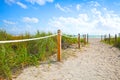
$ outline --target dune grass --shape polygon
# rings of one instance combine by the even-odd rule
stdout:
[[[116,44],[113,45],[117,47],[120,49],[120,37],[118,37],[117,40]]]
[[[117,41],[115,43],[115,38],[110,38],[110,42],[109,43],[109,38],[107,38],[101,41],[107,44],[108,44],[112,45],[120,49],[120,37],[117,37]]]
[[[42,61],[48,59],[50,55],[54,54],[56,51],[57,43],[56,36],[54,37],[48,38],[40,40],[24,42],[13,43],[1,44],[0,45],[0,66],[1,64],[0,69],[0,77],[4,77],[9,79],[13,78],[12,77],[13,72],[16,72],[18,69],[23,68],[27,66],[34,65],[38,65],[40,61]],[[13,36],[9,34],[4,31],[1,30],[0,33],[0,35],[2,35],[0,38],[0,40],[9,40],[26,39],[36,37],[40,37],[50,35],[53,33],[47,33],[41,32],[43,33],[38,32],[34,35],[26,34],[25,35]]]
[[[36,65],[40,64],[40,61],[44,61],[49,59],[50,56],[56,53],[57,53],[57,37],[55,36],[53,37],[40,40],[33,41],[23,42],[12,43],[0,44],[0,77],[8,79],[8,80],[12,78],[12,74],[14,74],[18,72],[25,67],[35,65],[33,66],[38,66]],[[49,32],[48,33],[42,32],[36,31],[38,32],[34,35],[30,35],[29,33],[23,34],[25,35],[14,36],[10,34],[9,34],[5,31],[4,30],[0,30],[0,40],[14,40],[25,39],[41,37],[51,35],[53,34]],[[77,43],[77,38],[70,38],[62,37],[62,45],[65,45],[63,46],[62,47],[63,50],[65,46],[71,46],[69,45]],[[83,42],[83,39],[81,39],[81,42]]]
[[[77,44],[78,42],[78,37],[75,37],[70,35],[70,37],[68,34],[66,38],[66,36],[62,36],[62,48],[65,49],[69,47],[69,46],[73,44]],[[83,45],[84,42],[84,39],[82,38],[81,37],[80,41]],[[71,39],[71,37],[72,37],[72,38]]]

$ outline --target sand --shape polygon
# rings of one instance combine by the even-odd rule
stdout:
[[[63,52],[65,55],[70,54],[70,56],[67,56],[69,57],[64,59],[60,62],[54,62],[42,64],[37,67],[29,67],[24,69],[20,75],[15,78],[12,79],[15,80],[120,80],[120,50],[112,46],[99,42],[99,39],[91,39],[90,41],[90,45],[86,46],[87,47],[82,47],[82,49],[77,49],[76,47],[72,47],[63,51]],[[78,45],[73,45],[76,46]]]

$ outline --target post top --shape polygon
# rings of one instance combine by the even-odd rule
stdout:
[[[56,32],[59,34],[61,34],[61,30],[60,29]]]
[[[57,30],[60,31],[60,29]]]

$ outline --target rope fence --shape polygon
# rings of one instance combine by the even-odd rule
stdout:
[[[12,40],[4,41],[0,41],[0,44],[9,43],[11,43],[22,42],[31,41],[38,40],[47,38],[52,37],[58,35],[57,34],[51,35],[43,37],[34,38],[28,39],[16,40]]]
[[[67,38],[76,38],[78,37],[73,37],[65,35],[61,35]]]
[[[67,38],[76,38],[78,41],[78,48],[80,48],[80,43],[81,45],[80,40],[80,34],[77,35],[79,36],[73,37],[65,35],[63,35],[61,34],[61,30],[59,30],[58,29],[57,34],[55,34],[43,37],[34,38],[28,39],[14,40],[0,41],[0,44],[13,43],[22,42],[33,41],[37,40],[44,39],[52,37],[57,36],[57,50],[58,48],[57,56],[57,60],[60,61],[61,61],[61,48],[62,50],[61,45],[62,45],[61,40],[62,36],[63,36]],[[87,34],[83,35],[84,44],[86,45],[87,42],[88,44],[88,34],[86,35]],[[86,38],[87,38],[87,39],[86,40]]]

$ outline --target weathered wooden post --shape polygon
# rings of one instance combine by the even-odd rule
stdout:
[[[89,36],[87,33],[87,45],[89,42],[89,38],[88,40]]]
[[[80,48],[80,34],[78,34],[78,48]]]
[[[106,41],[106,35],[104,35],[104,41]]]
[[[86,45],[86,33],[84,36],[84,45]]]
[[[109,45],[110,43],[110,38],[111,40],[110,36],[111,37],[109,33]]]
[[[101,42],[102,40],[102,34],[101,36]]]
[[[117,42],[117,34],[115,34],[115,43],[114,43],[116,46]]]
[[[61,61],[61,31],[59,29],[58,32],[57,38],[58,44],[58,49],[57,60],[60,61]]]
[[[105,40],[105,34],[104,36],[104,42]]]
[[[119,32],[119,36],[120,38],[120,34]]]

